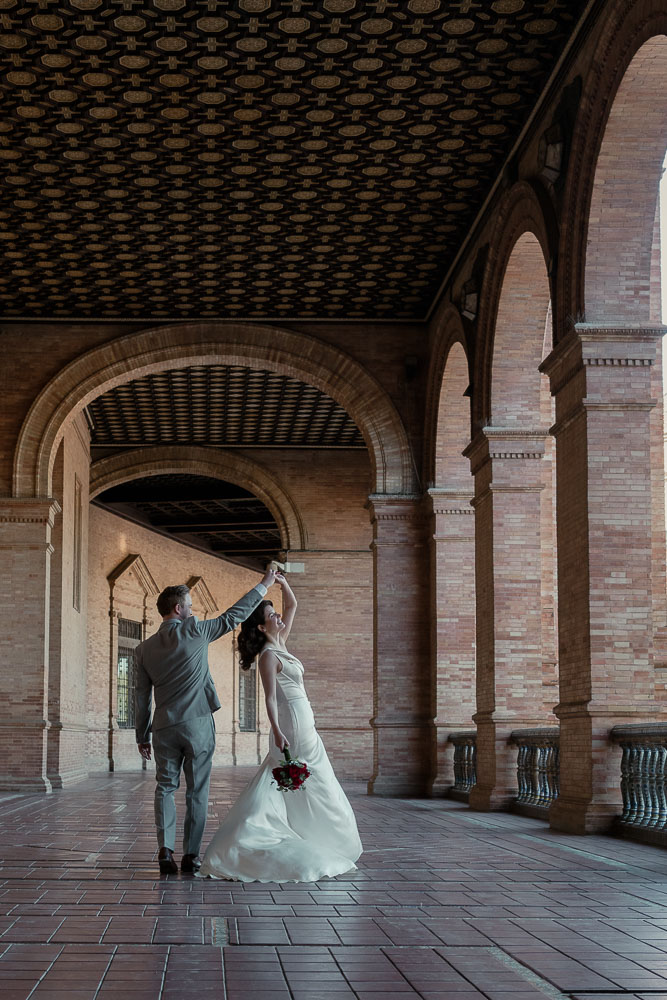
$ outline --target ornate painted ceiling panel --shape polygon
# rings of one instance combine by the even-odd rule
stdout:
[[[453,258],[584,7],[584,0],[236,0],[39,0],[0,0],[3,106],[0,134],[2,169],[1,236],[9,264],[0,277],[0,307],[5,316],[164,319],[219,318],[423,318]]]

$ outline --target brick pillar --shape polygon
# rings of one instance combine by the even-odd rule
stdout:
[[[2,763],[0,767],[0,790],[51,792],[51,784],[47,777],[48,690],[50,585],[51,533],[55,516],[60,510],[58,503],[50,499],[5,499],[0,499],[0,549],[5,579],[10,589],[12,613],[5,615],[0,636],[0,738],[2,742]]]
[[[552,828],[577,833],[605,830],[621,808],[619,748],[609,741],[609,732],[614,725],[657,719],[653,664],[651,412],[656,402],[652,393],[652,370],[663,329],[624,329],[578,324],[543,363],[556,400],[557,504],[560,702],[555,711],[560,721],[560,796],[549,813]]]
[[[429,671],[429,577],[426,520],[421,498],[410,496],[373,495],[368,499],[373,529],[374,595],[374,647],[373,664],[374,686],[374,715],[371,721],[374,737],[374,769],[368,787],[369,794],[393,796],[420,796],[428,794],[432,776],[431,746],[433,725]]]
[[[454,785],[453,745],[447,741],[450,734],[474,728],[472,717],[475,710],[475,568],[474,517],[470,492],[452,489],[430,489],[428,493],[431,509],[431,668],[433,699],[435,707],[435,772],[430,793],[435,796],[445,795]]]
[[[477,783],[470,794],[470,806],[484,810],[506,808],[517,794],[516,751],[507,740],[513,729],[537,726],[544,723],[542,680],[542,570],[540,525],[543,482],[541,462],[546,434],[542,431],[486,427],[465,450],[475,479],[475,496],[477,683]]]

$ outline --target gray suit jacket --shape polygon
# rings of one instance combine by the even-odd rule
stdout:
[[[210,714],[221,707],[208,665],[208,645],[230,631],[249,616],[265,596],[256,586],[232,607],[215,619],[200,621],[193,616],[184,621],[172,620],[162,623],[158,631],[135,648],[135,713],[136,739],[138,743],[149,743],[152,729],[164,728]],[[151,693],[155,698],[155,708],[151,724]]]

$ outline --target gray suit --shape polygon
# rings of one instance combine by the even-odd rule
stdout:
[[[183,621],[176,619],[163,622],[157,632],[136,647],[135,697],[136,738],[138,743],[149,743],[152,731],[156,769],[155,818],[159,846],[174,849],[176,822],[174,794],[179,785],[181,768],[185,775],[187,789],[183,847],[183,854],[198,855],[206,822],[210,773],[215,745],[215,728],[211,714],[221,707],[208,666],[208,645],[230,631],[249,616],[266,594],[265,587],[258,585],[218,618],[202,621],[193,616]],[[151,693],[156,701],[151,724]]]

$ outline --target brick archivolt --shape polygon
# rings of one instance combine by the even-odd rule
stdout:
[[[232,452],[198,447],[163,446],[159,447],[138,449],[101,459],[91,465],[90,494],[91,499],[113,486],[141,477],[168,474],[198,474],[231,482],[250,491],[267,506],[277,523],[281,536],[281,547],[285,550],[301,550],[307,548],[307,533],[298,509],[291,497],[263,465]]]
[[[259,367],[293,377],[317,387],[339,403],[359,426],[369,449],[373,473],[373,489],[379,493],[406,493],[414,489],[415,479],[407,434],[395,407],[377,381],[351,356],[308,335],[269,326],[231,323],[212,328],[211,324],[194,323],[159,328],[123,337],[88,352],[69,364],[49,383],[34,402],[19,436],[14,459],[13,491],[15,496],[49,495],[55,451],[67,425],[92,399],[112,388],[152,372],[212,363]]]

